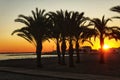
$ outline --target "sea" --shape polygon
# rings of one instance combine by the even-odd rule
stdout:
[[[21,59],[32,58],[36,58],[36,54],[34,53],[0,53],[0,60],[4,60],[17,59]],[[53,55],[49,54],[51,55],[48,54],[47,55],[43,55],[41,56],[42,58],[45,57],[57,57],[57,55]]]

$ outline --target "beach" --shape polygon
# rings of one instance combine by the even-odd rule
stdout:
[[[60,72],[76,73],[84,74],[88,74],[101,75],[110,76],[119,77],[120,75],[120,68],[119,70],[120,66],[120,60],[119,58],[120,54],[111,54],[111,57],[109,53],[109,59],[106,59],[106,63],[104,64],[100,64],[99,61],[99,55],[97,54],[80,54],[81,56],[80,55],[81,62],[78,64],[75,63],[75,67],[71,68],[69,68],[68,63],[68,56],[66,56],[66,65],[61,65],[57,63],[57,55],[49,56],[47,54],[47,57],[42,57],[42,60],[43,68],[37,68],[36,65],[36,60],[35,55],[32,54],[32,56],[28,58],[14,59],[1,60],[0,62],[0,66],[3,67],[8,67],[23,68],[41,71],[41,70],[44,71]],[[21,54],[21,56],[26,55],[27,57],[27,54]],[[74,61],[76,60],[76,56],[74,56]],[[29,55],[28,53],[29,57],[31,54]],[[14,55],[13,58],[15,55],[14,53]],[[19,55],[20,57],[20,54]]]

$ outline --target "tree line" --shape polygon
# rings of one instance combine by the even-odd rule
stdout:
[[[19,22],[25,24],[25,26],[19,29],[14,30],[12,33],[12,35],[16,33],[19,36],[23,38],[29,42],[35,45],[36,47],[37,62],[37,66],[40,67],[42,66],[41,54],[42,48],[42,42],[46,40],[53,39],[55,40],[56,44],[56,50],[58,57],[58,63],[63,65],[66,64],[65,59],[66,48],[67,48],[66,42],[70,43],[69,44],[68,52],[69,54],[69,66],[72,67],[74,66],[73,55],[74,51],[75,50],[77,57],[76,58],[76,62],[79,63],[80,61],[80,56],[79,52],[80,46],[80,41],[85,42],[83,41],[87,41],[91,43],[92,44],[90,41],[90,38],[95,37],[95,38],[98,37],[100,42],[100,50],[101,48],[100,57],[100,63],[104,63],[104,54],[103,49],[104,41],[105,37],[109,37],[107,38],[111,39],[113,38],[117,40],[120,39],[120,28],[117,26],[113,26],[111,27],[107,26],[107,23],[113,19],[111,18],[105,19],[105,16],[102,17],[102,19],[97,18],[91,19],[89,17],[85,17],[84,14],[84,12],[72,11],[64,10],[66,11],[61,10],[57,10],[56,12],[49,11],[51,12],[47,12],[44,10],[46,9],[40,10],[37,7],[35,11],[31,10],[32,14],[31,16],[26,16],[22,14],[19,15],[17,19],[15,19],[15,22]],[[116,6],[109,9],[112,11],[120,13],[120,6]],[[119,18],[120,20],[120,16],[116,16],[112,18]],[[73,47],[73,45],[75,45],[75,49]],[[94,26],[95,27],[90,27],[90,26]],[[72,43],[74,42],[75,44]],[[61,47],[60,45],[61,42]]]

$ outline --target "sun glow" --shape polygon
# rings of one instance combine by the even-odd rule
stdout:
[[[104,48],[105,50],[110,48],[110,46],[106,44],[103,46],[103,50]]]

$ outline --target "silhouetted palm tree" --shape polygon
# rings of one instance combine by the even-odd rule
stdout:
[[[74,50],[73,47],[73,43],[72,43],[74,39],[75,36],[76,42],[76,46],[77,60],[79,59],[79,44],[78,42],[79,38],[81,29],[80,31],[80,24],[85,20],[81,20],[83,19],[83,14],[85,13],[81,12],[83,13],[80,13],[76,11],[77,12],[65,12],[67,13],[66,18],[67,16],[66,20],[67,24],[67,29],[69,41],[69,66],[72,67],[74,66],[73,60],[74,62],[73,57]]]
[[[60,53],[59,46],[60,48],[59,44],[61,40],[62,41],[61,45],[62,59],[62,64],[65,64],[65,59],[66,45],[66,35],[67,31],[65,30],[67,30],[66,26],[65,17],[65,12],[62,10],[54,12],[49,12],[48,14],[53,23],[53,27],[52,31],[53,33],[53,37],[56,38],[57,44],[56,42],[57,47],[58,59],[59,57],[58,61],[59,60],[58,62],[60,62],[60,56],[61,58]]]
[[[99,18],[95,18],[92,20],[90,20],[94,23],[94,27],[95,31],[94,30],[95,34],[94,32],[96,38],[96,36],[98,36],[100,41],[101,57],[100,55],[100,63],[104,63],[104,51],[103,53],[104,40],[106,36],[110,36],[108,35],[109,31],[107,30],[111,29],[107,26],[108,21],[112,20],[110,19],[105,19],[105,17],[103,16],[101,21]]]
[[[85,41],[89,41],[85,39],[89,38],[86,36],[86,32],[84,31],[88,30],[91,31],[91,29],[86,28],[92,24],[86,24],[85,26],[86,21],[90,19],[87,17],[82,16],[84,15],[83,11],[82,13],[80,13],[76,11],[77,12],[70,12],[70,14],[66,16],[68,16],[67,20],[68,22],[67,28],[68,26],[67,30],[69,39],[69,50],[70,58],[69,56],[70,60],[69,62],[70,66],[74,66],[73,61],[73,54],[74,50],[73,52],[73,46],[72,41],[75,40],[76,41],[75,44],[76,42],[75,48],[77,56],[77,61],[75,61],[79,63],[80,62],[79,49],[79,40],[82,40],[84,42]]]
[[[76,23],[75,22],[76,16],[75,15],[76,13],[70,11],[70,12],[66,10],[65,13],[65,23],[67,30],[66,28],[67,35],[66,35],[69,41],[69,67],[73,67],[74,65],[73,58],[73,54],[74,50],[73,47],[73,43],[74,31],[76,26],[75,25]],[[78,15],[77,14],[77,16],[78,16]]]
[[[109,10],[116,12],[120,14],[120,6],[116,6],[114,7],[113,7]],[[113,18],[116,18],[120,19],[120,16],[116,16]]]
[[[37,62],[37,66],[40,67],[42,66],[41,62],[41,58],[42,44],[43,39],[48,39],[48,36],[46,35],[50,34],[47,32],[49,32],[49,28],[48,28],[51,24],[46,17],[45,12],[45,10],[38,10],[38,8],[36,8],[36,12],[35,13],[32,9],[32,15],[34,16],[29,16],[19,15],[17,20],[16,18],[15,21],[15,22],[19,22],[24,24],[27,26],[20,29],[18,29],[12,32],[14,33],[11,34],[17,33],[18,36],[22,37],[27,40],[27,41],[32,42],[36,44],[36,48]]]
[[[73,47],[73,41],[76,40],[76,47],[75,45],[76,49],[77,56],[77,60],[78,62],[80,58],[79,57],[79,42],[78,42],[80,38],[80,34],[83,33],[83,30],[88,28],[83,28],[87,26],[88,25],[84,26],[83,26],[85,22],[88,18],[83,17],[84,13],[82,13],[84,12],[80,13],[76,11],[77,12],[73,12],[69,11],[71,12],[66,11],[65,14],[65,23],[67,28],[66,33],[67,31],[67,35],[66,35],[69,40],[69,66],[72,67],[74,66],[74,64],[73,60],[74,62],[73,57],[74,50]]]
[[[83,11],[82,13],[77,12],[73,12],[72,15],[71,19],[72,19],[71,23],[72,27],[73,27],[71,33],[72,31],[76,41],[75,48],[77,56],[77,58],[76,62],[79,63],[80,61],[79,48],[80,47],[79,44],[79,40],[84,37],[81,37],[81,34],[83,34],[83,30],[88,28],[84,28],[87,26],[84,26],[84,24],[86,21],[88,19],[83,16],[84,15]],[[88,24],[88,26],[89,26],[89,25]],[[73,30],[74,30],[74,31],[73,32]]]
[[[75,42],[76,40],[75,44],[76,42],[75,47],[75,48],[77,56],[76,64],[77,63],[81,62],[80,61],[80,56],[79,51],[80,47],[79,43],[89,42],[93,47],[93,43],[89,40],[88,39],[92,37],[92,36],[96,34],[93,33],[95,30],[87,27],[91,25],[91,24],[86,25],[83,23],[87,21],[87,19],[83,17],[79,20],[81,21],[79,25],[78,30],[77,28],[74,35],[75,37]],[[91,33],[92,31],[92,34],[87,35],[87,33]],[[81,41],[83,42],[80,42]]]
[[[62,64],[65,64],[65,55],[67,46],[66,48],[66,42],[67,30],[65,18],[66,17],[64,11],[62,10],[58,11],[56,11],[56,15],[59,17],[56,17],[60,19],[59,20],[60,31],[61,35],[60,33],[60,38],[62,42],[61,44],[62,58]]]
[[[60,29],[61,25],[59,15],[58,15],[54,12],[50,12],[46,15],[48,15],[52,22],[51,34],[51,38],[52,38],[56,39],[55,44],[56,42],[56,47],[58,58],[58,63],[61,64],[61,59],[60,46],[60,33],[61,35]]]

